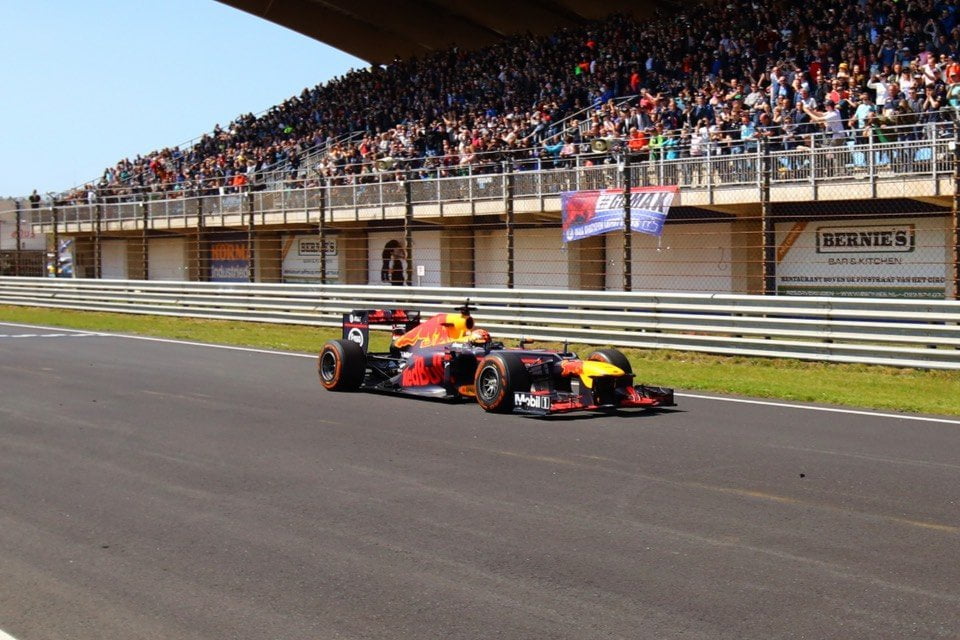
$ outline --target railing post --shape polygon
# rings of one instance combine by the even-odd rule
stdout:
[[[769,144],[767,138],[762,138],[758,147],[758,171],[760,182],[761,225],[763,241],[762,257],[763,295],[776,295],[776,242],[775,225],[770,212],[770,190],[772,166]]]
[[[412,186],[409,177],[406,172],[402,176],[403,183],[404,209],[404,242],[406,261],[405,284],[411,285],[413,281],[413,219]]]
[[[140,201],[141,213],[141,237],[142,253],[141,257],[142,271],[142,280],[149,280],[149,265],[148,236],[149,214],[149,206],[145,197]]]
[[[816,135],[815,133],[810,136],[809,162],[810,170],[810,180],[812,188],[812,195],[814,200],[816,200],[818,196],[818,186],[816,177],[817,173],[816,139]]]
[[[953,296],[954,300],[960,300],[960,123],[956,119],[953,124],[953,137],[952,142],[954,171],[953,180],[954,191],[952,205],[952,235],[953,245],[952,249],[953,275]]]
[[[22,216],[22,202],[18,199],[15,203],[15,222],[16,226],[15,233],[15,253],[14,276],[20,276],[22,253],[22,238],[21,234]]]
[[[476,207],[475,206],[473,190],[474,185],[473,174],[473,166],[471,163],[468,167],[467,177],[468,185],[468,199],[471,204],[471,211],[475,212]]]
[[[94,277],[97,279],[102,279],[102,226],[103,210],[101,197],[97,194],[95,200],[95,206],[94,211],[95,215],[94,226],[94,240],[95,244],[94,251]]]
[[[318,229],[318,233],[320,245],[319,257],[320,275],[320,284],[327,284],[326,253],[326,228],[325,221],[328,199],[328,191],[330,183],[330,178],[322,178],[319,186],[320,190],[320,199]]]
[[[197,280],[203,282],[209,281],[208,245],[206,224],[203,206],[204,198],[202,195],[202,189],[198,189],[197,195],[196,212],[198,222],[197,225],[197,250],[198,254],[197,259],[198,269]]]
[[[60,241],[59,234],[58,213],[55,199],[51,203],[51,211],[53,227],[53,277],[58,278],[60,275]]]
[[[623,285],[623,291],[632,291],[632,281],[633,277],[632,270],[633,253],[632,242],[632,220],[631,197],[631,158],[629,153],[625,153],[622,158],[622,165],[624,213],[623,248],[624,252]]]
[[[246,200],[248,216],[247,233],[247,250],[248,272],[248,282],[254,283],[256,277],[255,266],[255,219],[254,200],[252,192],[247,192],[245,200]]]
[[[511,289],[515,287],[515,248],[514,225],[514,177],[512,171],[512,165],[508,162],[504,162],[503,167],[505,184],[504,185],[504,204],[507,246],[507,288]]]
[[[712,149],[712,145],[709,140],[706,145],[706,159],[705,163],[706,171],[708,198],[708,203],[713,205],[714,199],[714,187]]]

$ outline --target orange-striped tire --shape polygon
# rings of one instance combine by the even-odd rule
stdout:
[[[487,356],[480,362],[476,370],[474,381],[477,402],[485,411],[499,413],[510,412],[514,407],[514,391],[529,392],[531,385],[529,375],[524,364],[517,355],[506,353],[496,353]]]
[[[330,340],[324,346],[319,355],[318,362],[318,371],[321,384],[325,389],[333,391],[355,391],[361,386],[366,372],[366,355],[361,346],[350,340]]]

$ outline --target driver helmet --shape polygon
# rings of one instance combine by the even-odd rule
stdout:
[[[469,339],[470,343],[477,345],[485,345],[491,342],[491,337],[488,331],[484,329],[474,329],[470,334]]]

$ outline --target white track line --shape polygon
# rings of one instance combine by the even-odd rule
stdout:
[[[717,401],[749,404],[782,408],[839,413],[906,420],[921,421],[960,425],[960,420],[890,413],[883,413],[874,411],[805,405],[748,399],[712,396],[684,393],[676,393],[676,397],[684,397]]]
[[[12,635],[5,633],[1,628],[0,630],[0,640],[17,640]]]
[[[731,402],[792,409],[847,414],[883,418],[948,424],[960,426],[960,420],[903,414],[877,412],[873,411],[806,405],[769,401],[683,393],[675,393],[676,397],[683,397],[724,402]],[[226,345],[222,345],[181,340],[98,332],[91,335],[192,346],[283,356],[315,359],[317,355]],[[61,327],[48,327],[14,323],[0,322],[0,326],[4,325],[49,330],[65,330]],[[82,333],[92,333],[87,331],[66,329]],[[5,640],[1,635],[0,640]]]

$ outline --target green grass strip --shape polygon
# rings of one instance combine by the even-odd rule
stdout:
[[[960,372],[935,371],[865,365],[813,363],[787,359],[734,357],[672,351],[623,349],[633,364],[637,382],[673,387],[679,390],[717,392],[754,397],[827,404],[892,411],[960,416]],[[339,330],[287,325],[34,308],[0,305],[0,321],[139,335],[309,353],[319,351],[325,341],[339,336]],[[374,350],[386,350],[387,338],[383,332],[376,332],[372,341]],[[571,349],[585,357],[594,347],[571,344]]]

